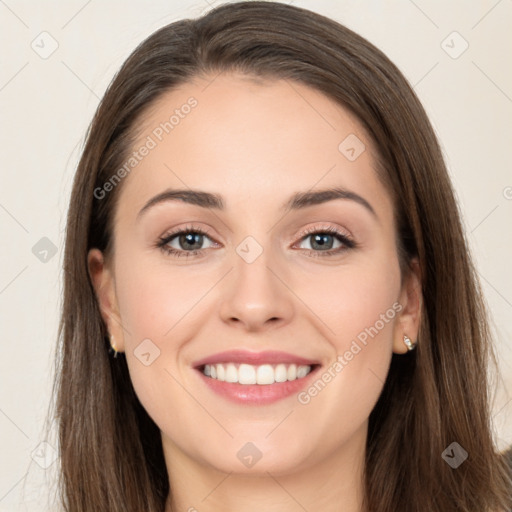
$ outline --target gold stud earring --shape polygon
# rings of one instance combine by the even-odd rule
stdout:
[[[111,348],[110,352],[112,353],[113,351],[114,355],[114,358],[117,358],[118,352],[116,348],[114,336],[111,334],[109,335]]]
[[[404,343],[409,351],[413,351],[416,346],[416,343],[413,343],[408,336],[404,335],[403,338]]]

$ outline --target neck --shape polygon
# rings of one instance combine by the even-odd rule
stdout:
[[[269,468],[250,473],[222,472],[211,466],[188,456],[169,440],[163,437],[164,449],[167,464],[171,493],[166,504],[166,512],[234,512],[240,510],[247,512],[300,512],[318,510],[325,512],[363,512],[364,476],[364,460],[366,437],[366,424],[350,441],[328,456],[311,465],[304,463],[299,469],[293,468],[286,472],[275,473]]]

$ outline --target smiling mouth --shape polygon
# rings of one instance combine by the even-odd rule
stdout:
[[[232,383],[237,383],[243,385],[270,385],[276,383],[299,380],[307,376],[317,365],[303,365],[279,363],[280,364],[271,364],[253,365],[249,364],[228,362],[229,363],[206,364],[198,368],[205,376],[218,381]]]

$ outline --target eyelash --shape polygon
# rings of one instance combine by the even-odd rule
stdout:
[[[326,251],[316,251],[309,249],[302,249],[308,252],[310,257],[329,257],[344,251],[358,247],[355,241],[331,226],[309,228],[302,233],[299,241],[301,242],[310,236],[316,234],[328,234],[332,235],[343,244],[343,247]],[[183,257],[187,258],[199,255],[206,249],[188,251],[182,250],[177,250],[168,246],[169,242],[178,236],[184,234],[196,234],[205,236],[211,239],[208,231],[188,225],[187,227],[167,234],[159,239],[156,245],[160,249],[167,254],[178,258]]]

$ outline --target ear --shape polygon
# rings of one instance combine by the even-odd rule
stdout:
[[[410,264],[406,275],[404,275],[399,301],[399,303],[403,306],[395,323],[393,343],[393,353],[403,354],[409,351],[403,340],[405,335],[408,336],[413,343],[417,343],[422,309],[422,297],[421,274],[419,263],[415,257]]]
[[[97,248],[89,250],[87,261],[88,261],[88,270],[95,292],[103,319],[107,328],[109,335],[112,336],[117,351],[120,352],[124,351],[124,340],[120,317],[118,308],[113,271],[106,263],[103,253]]]

